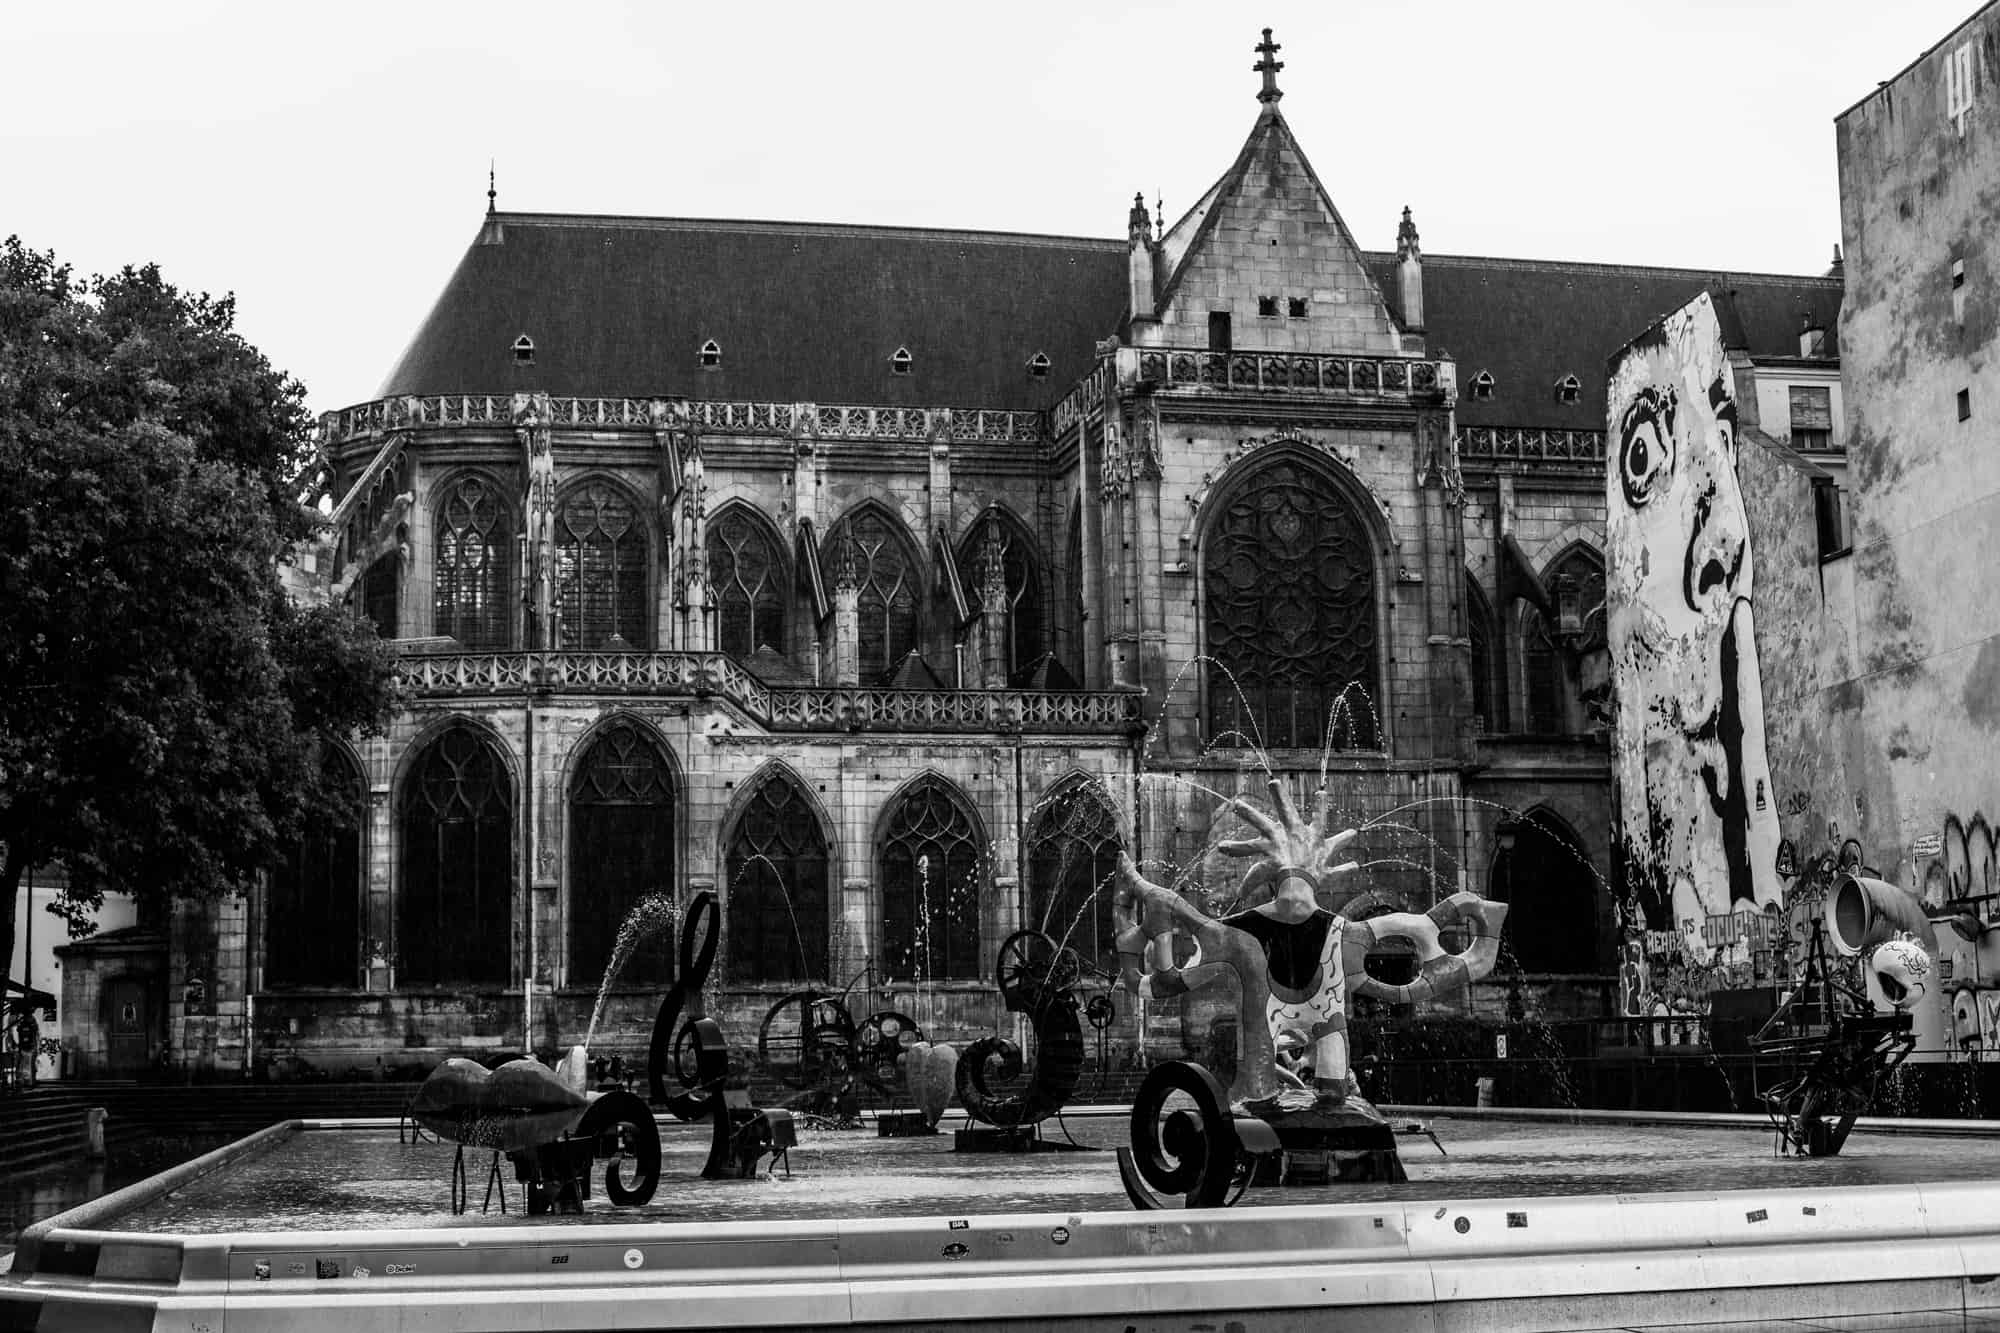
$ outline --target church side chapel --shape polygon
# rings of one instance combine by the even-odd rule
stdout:
[[[376,398],[322,420],[329,537],[291,570],[300,597],[348,600],[399,647],[405,696],[388,734],[323,757],[361,816],[336,813],[250,901],[178,913],[167,952],[166,1028],[173,1064],[220,1076],[281,1056],[333,1073],[578,1042],[618,955],[597,1048],[640,1051],[680,949],[670,917],[703,891],[718,895],[723,936],[708,1003],[736,1044],[789,992],[862,986],[945,1041],[984,1035],[1006,1021],[992,977],[1001,943],[1023,926],[1045,930],[1113,978],[1111,884],[1122,851],[1163,881],[1227,907],[1241,869],[1209,855],[1218,795],[1263,797],[1268,768],[1303,806],[1322,784],[1364,867],[1327,906],[1351,917],[1427,908],[1465,888],[1506,903],[1513,951],[1473,1003],[1517,962],[1555,1007],[1610,1013],[1619,906],[1607,733],[1592,698],[1604,646],[1604,363],[1627,337],[1701,290],[1718,294],[1746,353],[1786,353],[1803,319],[1833,328],[1840,280],[1424,254],[1414,211],[1360,222],[1394,246],[1366,251],[1283,115],[1277,41],[1255,44],[1254,114],[1240,152],[1177,219],[1135,197],[1122,235],[1084,238],[829,224],[511,213],[489,198],[471,245]],[[1162,999],[1147,1021],[1200,1042],[1197,1018]],[[627,950],[620,925],[649,898],[661,928]],[[1359,137],[1341,155],[1389,151]]]

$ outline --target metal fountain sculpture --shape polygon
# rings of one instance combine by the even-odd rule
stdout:
[[[1131,1147],[1118,1150],[1121,1176],[1132,1203],[1143,1210],[1173,1206],[1165,1196],[1181,1195],[1188,1207],[1227,1206],[1258,1177],[1281,1182],[1404,1179],[1393,1128],[1360,1094],[1348,1061],[1348,996],[1365,994],[1392,1004],[1409,1004],[1460,988],[1491,972],[1507,907],[1466,892],[1454,893],[1425,913],[1390,913],[1354,922],[1320,905],[1317,894],[1359,866],[1339,859],[1358,831],[1328,832],[1328,793],[1318,791],[1309,816],[1301,816],[1281,782],[1270,781],[1275,817],[1239,799],[1228,804],[1255,836],[1221,842],[1219,853],[1257,860],[1243,882],[1242,898],[1254,905],[1226,916],[1212,917],[1175,892],[1145,878],[1127,855],[1121,855],[1114,909],[1123,985],[1135,995],[1162,999],[1230,980],[1239,990],[1239,1057],[1234,1082],[1226,1092],[1210,1070],[1189,1060],[1156,1065],[1141,1085],[1132,1110]],[[1387,984],[1366,974],[1369,950],[1391,939],[1415,949],[1419,973],[1407,984]],[[1177,932],[1193,938],[1197,954],[1177,966],[1173,944]],[[1449,951],[1441,938],[1448,931],[1468,938],[1461,951]],[[1167,1109],[1176,1094],[1193,1104]]]
[[[1076,993],[1086,968],[1077,952],[1037,930],[1026,929],[1007,937],[999,951],[995,977],[1007,1012],[1023,1014],[1035,1034],[1033,1067],[1026,1070],[1022,1050],[1011,1038],[991,1034],[972,1043],[956,1064],[956,1095],[978,1127],[958,1131],[954,1147],[961,1151],[1028,1151],[1072,1147],[1040,1138],[1040,1125],[1060,1112],[1076,1092],[1084,1061],[1083,1021],[1102,1033],[1116,1015],[1109,996],[1093,995],[1086,1004]],[[994,1085],[1025,1077],[1018,1091],[1002,1091]]]

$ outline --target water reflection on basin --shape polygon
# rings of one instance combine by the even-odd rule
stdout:
[[[1522,1123],[1438,1115],[1429,1121],[1443,1147],[1406,1135],[1401,1145],[1409,1183],[1251,1190],[1240,1207],[1391,1200],[1626,1194],[2000,1179],[2000,1139],[1857,1132],[1842,1155],[1828,1160],[1774,1157],[1770,1131],[1749,1126]],[[803,1131],[791,1157],[791,1174],[750,1181],[703,1181],[698,1174],[708,1147],[708,1128],[664,1122],[662,1181],[652,1205],[636,1210],[610,1206],[597,1186],[584,1215],[559,1220],[576,1224],[932,1216],[966,1213],[1129,1211],[1111,1151],[1127,1133],[1123,1115],[1072,1115],[1067,1122],[1076,1142],[1096,1151],[1007,1154],[955,1153],[952,1138],[880,1139],[871,1131]],[[511,1213],[480,1213],[487,1155],[467,1153],[472,1209],[460,1218],[449,1213],[450,1143],[400,1144],[395,1127],[310,1128],[110,1222],[114,1230],[184,1233],[524,1225],[520,1187],[502,1164]]]

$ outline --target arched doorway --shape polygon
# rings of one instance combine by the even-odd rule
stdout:
[[[1598,955],[1598,880],[1578,837],[1565,821],[1545,808],[1537,808],[1518,820],[1503,822],[1489,881],[1489,896],[1510,906],[1504,930],[1520,969],[1527,973],[1594,974],[1609,971]]]

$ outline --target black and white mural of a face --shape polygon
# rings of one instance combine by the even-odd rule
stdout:
[[[1614,364],[1610,387],[1607,496],[1607,625],[1618,706],[1618,763],[1627,849],[1654,922],[1698,928],[1705,917],[1775,903],[1782,889],[1774,870],[1779,827],[1765,750],[1762,699],[1753,625],[1753,572],[1747,519],[1739,486],[1733,383],[1712,304],[1704,294],[1627,347]]]

